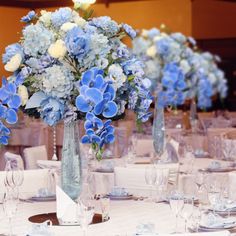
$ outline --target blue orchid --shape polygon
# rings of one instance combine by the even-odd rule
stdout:
[[[37,15],[36,15],[35,11],[31,10],[33,11],[28,12],[28,13],[25,17],[24,15],[21,19],[21,22],[28,23],[32,21]]]
[[[104,81],[103,74],[104,76],[104,71],[96,67],[94,67],[89,70],[88,70],[82,74],[82,77],[80,83],[81,86],[85,85],[89,87],[94,87],[100,89],[103,87],[105,82]]]
[[[80,88],[80,94],[81,95],[77,96],[76,101],[75,103],[78,110],[82,112],[88,112],[92,110],[95,106],[103,100],[103,95],[101,91],[96,88],[89,88],[89,87],[85,85]]]
[[[8,108],[5,106],[1,104],[0,105],[0,118],[5,119],[8,124],[15,124],[18,120],[17,114],[15,110],[10,108]]]
[[[91,144],[91,143],[100,145],[101,141],[101,138],[97,135],[96,134],[94,130],[92,129],[87,129],[86,132],[86,134],[82,137],[81,142],[84,144]]]
[[[103,127],[103,123],[101,119],[97,118],[93,113],[89,112],[86,115],[86,120],[84,124],[84,126],[86,130],[89,129],[95,128],[96,129],[101,129]]]
[[[0,100],[1,100],[3,104],[7,104],[9,108],[18,109],[20,107],[21,103],[21,99],[19,95],[17,93],[17,87],[15,83],[7,83],[9,82],[5,79],[3,79],[2,82],[2,87],[0,89]]]
[[[8,144],[9,134],[10,136],[10,131],[0,120],[0,144],[6,145]]]

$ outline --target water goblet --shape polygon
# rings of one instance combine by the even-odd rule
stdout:
[[[184,232],[187,233],[187,222],[192,215],[193,214],[194,204],[194,199],[192,198],[185,198],[184,200],[184,204],[180,212],[180,216],[184,219],[185,225]]]
[[[172,193],[169,197],[169,203],[171,210],[173,213],[175,217],[175,229],[174,233],[177,233],[178,219],[179,214],[182,209],[184,205],[184,199],[182,195],[177,192]]]
[[[110,204],[110,200],[109,197],[104,197],[100,198],[100,203],[102,214],[103,221],[105,221],[109,219]]]
[[[145,172],[145,181],[148,186],[150,190],[149,198],[148,201],[152,201],[153,199],[153,188],[156,182],[157,174],[155,166],[151,165],[153,166],[150,166],[146,167]]]
[[[5,214],[9,221],[9,236],[13,236],[13,232],[12,221],[13,217],[16,215],[18,203],[18,198],[14,192],[10,189],[8,190],[7,190],[4,196],[3,203],[3,207]]]

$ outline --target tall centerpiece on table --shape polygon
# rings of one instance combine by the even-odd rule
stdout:
[[[7,144],[11,131],[5,126],[5,122],[10,124],[17,123],[17,111],[21,105],[26,113],[39,112],[42,119],[50,126],[54,126],[60,121],[64,121],[64,136],[62,156],[62,189],[73,199],[77,198],[80,192],[81,184],[81,173],[79,145],[77,124],[77,120],[85,120],[84,124],[85,134],[81,139],[82,144],[91,144],[97,159],[101,159],[104,145],[114,142],[114,128],[111,124],[113,118],[124,113],[127,108],[136,112],[138,121],[146,122],[151,114],[148,110],[152,100],[148,87],[150,83],[149,79],[145,78],[141,62],[130,53],[126,45],[121,42],[122,38],[127,35],[132,39],[136,36],[136,32],[127,24],[118,24],[107,16],[83,19],[78,12],[69,8],[61,8],[53,12],[41,11],[39,17],[33,10],[21,20],[27,24],[23,29],[21,40],[17,43],[8,46],[3,56],[6,71],[13,72],[12,76],[4,79],[0,90],[1,144]]]
[[[200,53],[196,51],[196,43],[194,39],[190,37],[187,37],[180,33],[174,33],[168,34],[159,30],[159,29],[154,28],[150,30],[143,30],[137,38],[133,42],[133,51],[145,64],[145,73],[152,82],[151,91],[153,92],[156,99],[155,106],[155,114],[153,126],[153,131],[154,147],[156,152],[159,156],[164,152],[165,140],[164,107],[175,107],[184,103],[186,99],[193,99],[197,98],[197,103],[199,107],[204,108],[211,106],[211,98],[214,93],[220,92],[221,97],[225,97],[227,89],[226,80],[222,72],[217,68],[216,64],[207,65],[206,62],[210,62],[210,58],[209,53]]]

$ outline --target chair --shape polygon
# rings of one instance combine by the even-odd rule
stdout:
[[[47,160],[48,158],[46,147],[47,146],[43,145],[41,146],[32,147],[28,148],[25,148],[23,152],[24,154],[25,161],[25,165],[26,169],[36,169],[38,168],[37,164],[37,160]]]
[[[6,162],[9,161],[10,161],[12,169],[13,168],[25,169],[24,168],[24,164],[21,156],[20,155],[9,152],[5,152],[4,154],[4,158]]]
[[[33,196],[33,195],[37,194],[38,190],[41,188],[48,188],[49,186],[49,171],[46,169],[40,169],[36,170],[24,170],[24,180],[22,185],[20,188],[20,192],[24,194]],[[0,192],[5,191],[4,178],[5,180],[6,173],[5,171],[0,171]]]
[[[148,191],[148,187],[145,180],[145,171],[146,167],[151,166],[150,164],[132,164],[125,167],[115,167],[114,170],[114,178],[115,186],[122,187],[128,189],[129,193],[137,194],[137,190],[140,193],[145,194],[145,196]],[[167,181],[173,185],[177,184],[178,176],[179,164],[157,164],[159,165],[155,165],[158,174],[158,169],[161,170],[165,170],[170,173],[169,174],[169,181]]]

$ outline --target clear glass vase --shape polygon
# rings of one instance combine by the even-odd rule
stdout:
[[[80,145],[79,130],[78,121],[70,121],[72,122],[64,123],[64,133],[62,153],[62,165],[61,170],[62,168],[61,179],[61,183],[63,191],[74,200],[76,200],[79,196],[81,192],[82,184],[82,173],[81,162]]]
[[[192,130],[192,133],[196,133],[197,131],[198,120],[197,109],[197,105],[194,99],[191,102],[190,108],[190,112],[189,117]]]
[[[158,102],[156,101],[154,114],[153,127],[153,140],[154,148],[156,153],[159,157],[163,154],[165,145],[165,127],[164,112],[164,108],[159,106],[158,107]]]

